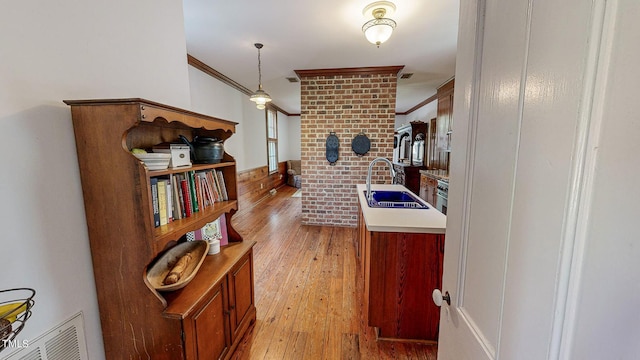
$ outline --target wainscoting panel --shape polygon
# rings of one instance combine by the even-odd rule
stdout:
[[[278,170],[276,173],[269,175],[267,166],[260,167],[242,171],[237,173],[238,189],[238,201],[239,213],[251,208],[257,203],[269,195],[270,189],[276,189],[286,183],[287,175],[286,170],[286,161],[278,163]]]

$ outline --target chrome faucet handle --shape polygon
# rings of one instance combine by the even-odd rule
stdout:
[[[371,178],[373,165],[377,162],[380,161],[387,163],[390,169],[390,174],[392,179],[392,183],[396,182],[395,181],[396,173],[393,168],[393,164],[388,158],[378,157],[371,161],[369,165],[367,174],[366,185],[367,190],[366,195],[367,202],[370,204],[373,199],[371,188]]]

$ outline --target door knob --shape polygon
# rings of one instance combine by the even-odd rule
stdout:
[[[433,301],[438,307],[442,306],[443,301],[444,301],[448,304],[446,305],[451,305],[451,301],[449,292],[447,290],[443,296],[442,292],[438,289],[434,289],[432,293],[432,297]]]

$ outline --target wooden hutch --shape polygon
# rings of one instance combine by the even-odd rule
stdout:
[[[419,170],[427,168],[424,166],[426,149],[427,124],[421,121],[413,121],[406,125],[398,128],[395,135],[398,139],[397,143],[398,151],[406,152],[406,158],[402,159],[394,159],[394,169],[396,173],[395,183],[403,185],[416,194],[419,194],[420,184],[420,175]],[[420,155],[420,159],[416,159],[414,154],[413,147],[416,141],[422,141],[423,145],[422,150]],[[404,150],[406,146],[409,150]]]
[[[140,99],[115,99],[111,100],[65,100],[71,107],[84,200],[106,359],[229,359],[249,325],[256,320],[253,280],[253,242],[244,241],[231,225],[231,219],[237,208],[236,162],[227,152],[219,164],[193,165],[189,170],[220,170],[227,185],[228,201],[221,201],[188,217],[155,228],[150,179],[186,171],[182,169],[150,171],[129,152],[134,148],[149,148],[159,143],[176,141],[181,134],[192,140],[195,135],[228,139],[235,131],[236,123]],[[185,234],[219,218],[225,213],[229,242],[219,254],[207,256],[193,280],[184,288],[171,292],[159,293],[147,282],[146,269],[157,257],[176,244],[186,240]]]

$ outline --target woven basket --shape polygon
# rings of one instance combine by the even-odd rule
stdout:
[[[31,316],[34,303],[35,290],[28,288],[16,288],[14,289],[0,290],[0,319],[0,352],[4,349],[8,341],[14,340],[18,333],[23,329],[26,322]]]

